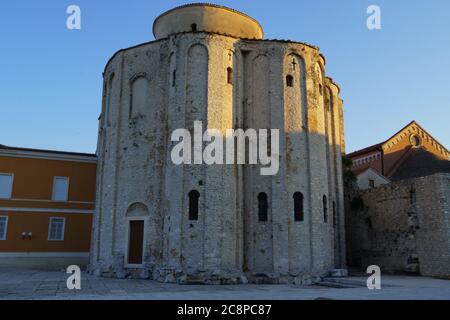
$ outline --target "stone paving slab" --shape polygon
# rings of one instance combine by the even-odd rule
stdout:
[[[397,300],[403,299],[410,300],[450,300],[450,280],[444,280],[421,277],[395,276],[382,276],[382,290],[368,290],[364,285],[367,278],[361,276],[344,278],[342,282],[360,283],[361,287],[343,288],[334,288],[318,286],[270,285],[226,285],[222,286],[165,284],[149,280],[136,280],[97,278],[87,274],[82,274],[81,290],[67,290],[66,281],[69,275],[64,272],[40,271],[34,270],[0,269],[0,300],[23,300],[34,299],[57,300],[192,300],[200,299],[205,300],[310,300],[318,299]]]

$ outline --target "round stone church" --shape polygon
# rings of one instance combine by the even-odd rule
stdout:
[[[102,111],[99,119],[97,193],[89,271],[94,274],[111,277],[139,277],[168,282],[222,284],[245,283],[306,283],[335,269],[345,267],[344,207],[341,156],[344,152],[343,103],[339,96],[340,88],[325,74],[325,59],[317,47],[297,41],[265,39],[262,27],[255,19],[233,9],[211,4],[189,4],[165,12],[154,21],[153,30],[156,40],[118,51],[114,54],[105,67]],[[176,142],[171,139],[173,131],[183,128],[193,132],[195,121],[202,121],[204,130],[215,129],[224,134],[227,129],[279,129],[279,171],[273,175],[261,175],[262,164],[175,164],[170,155]]]

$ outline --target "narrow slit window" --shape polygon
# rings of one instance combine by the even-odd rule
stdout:
[[[191,31],[193,32],[197,32],[197,24],[193,23],[192,25],[191,23]]]
[[[333,201],[333,225],[336,226],[337,224],[337,215],[336,206],[336,202]]]
[[[267,222],[268,220],[268,198],[266,193],[263,192],[258,195],[258,220],[261,222]]]
[[[194,221],[198,220],[199,205],[199,201],[200,193],[196,190],[193,190],[188,193],[189,198],[189,220]]]
[[[233,83],[233,69],[230,67],[228,67],[227,70],[227,83],[232,85]]]
[[[294,219],[297,223],[298,222],[304,221],[304,203],[303,205],[304,199],[303,194],[299,192],[295,192],[293,196],[294,202]]]
[[[175,87],[176,83],[176,77],[177,73],[176,70],[173,70],[172,75],[172,87]]]
[[[327,223],[328,221],[328,209],[327,198],[324,194],[323,199],[323,213],[324,223]]]
[[[286,78],[286,83],[287,87],[293,87],[293,84],[294,80],[292,75],[287,75]]]
[[[416,193],[414,189],[411,189],[410,192],[410,204],[412,205],[416,204]]]

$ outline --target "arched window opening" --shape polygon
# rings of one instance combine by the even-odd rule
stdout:
[[[299,192],[295,192],[293,196],[294,202],[294,219],[297,223],[298,222],[304,221],[304,203],[303,205],[304,199],[303,194]]]
[[[233,84],[233,69],[230,67],[228,67],[227,70],[227,83],[229,84]]]
[[[258,218],[260,222],[264,222],[268,221],[268,198],[266,193],[263,192],[258,195]]]
[[[191,31],[193,32],[197,32],[197,25],[198,24],[194,23],[192,24],[191,25]]]
[[[175,87],[176,83],[176,74],[177,74],[176,70],[173,70],[172,75],[172,87]]]
[[[188,193],[189,198],[189,220],[198,220],[199,202],[200,193],[196,190],[193,190]]]
[[[293,87],[293,84],[294,80],[292,75],[287,75],[286,78],[286,86],[289,87]]]
[[[323,89],[322,84],[319,84],[319,91],[320,95],[323,95]]]
[[[109,88],[113,87],[112,86],[115,75],[114,72],[110,75],[109,80]]]
[[[327,223],[328,221],[328,209],[327,198],[325,194],[323,197],[323,209],[324,223]]]
[[[144,73],[139,75],[138,75],[131,81],[130,100],[129,119],[136,117],[140,115],[145,115],[147,108],[148,93],[149,83]]]
[[[115,75],[116,74],[112,73],[109,78],[109,80],[107,88],[107,95],[106,108],[105,113],[106,111],[106,123],[109,128],[110,125],[110,115],[111,109],[110,111],[111,99],[111,95],[113,83]]]

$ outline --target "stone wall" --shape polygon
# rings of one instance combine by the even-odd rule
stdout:
[[[98,152],[99,156],[97,204],[93,235],[90,270],[96,273],[124,277],[135,269],[143,276],[165,281],[193,279],[240,279],[244,275],[250,278],[262,275],[275,281],[325,274],[335,267],[343,267],[345,247],[341,159],[343,130],[342,125],[342,101],[339,97],[339,89],[324,73],[324,60],[317,48],[305,44],[281,41],[243,40],[216,34],[193,32],[172,35],[167,38],[120,51],[110,61],[105,69],[103,109],[100,124]],[[203,129],[217,129],[222,133],[231,128],[280,129],[280,170],[275,176],[261,176],[261,165],[174,165],[169,154],[176,143],[170,141],[171,132],[184,127],[191,131],[196,120],[203,121]],[[129,222],[133,220],[144,220],[144,262],[141,266],[127,265]],[[198,221],[188,220],[189,203],[188,192],[195,189],[200,193]],[[300,191],[304,197],[304,221],[294,221],[293,194]],[[263,191],[268,197],[268,221],[258,221],[258,196]],[[287,75],[293,76],[293,86],[286,86]],[[232,68],[232,83],[228,83],[227,71]]]
[[[347,224],[347,244],[349,265],[365,268],[370,265],[380,265],[382,272],[402,272],[419,273],[425,276],[450,277],[450,174],[437,174],[435,175],[396,182],[376,188],[359,192],[361,197],[364,208],[351,210],[346,214]]]

